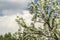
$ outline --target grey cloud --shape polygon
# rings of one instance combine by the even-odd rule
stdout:
[[[23,10],[28,9],[28,2],[23,2],[25,3],[20,2],[22,3],[14,2],[10,2],[4,1],[0,1],[0,16],[2,16],[6,15],[4,12],[4,10],[8,10],[13,11],[9,14],[8,15],[12,14],[10,15],[15,14],[18,12],[21,12]]]
[[[27,5],[23,6],[25,5],[17,3],[7,2],[0,2],[0,9],[3,10],[1,9],[5,10],[3,9],[7,10],[5,9],[11,9],[15,10],[20,9],[25,9]]]

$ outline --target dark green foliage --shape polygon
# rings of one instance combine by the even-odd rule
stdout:
[[[15,40],[17,39],[13,37],[11,33],[7,33],[3,35],[0,35],[0,40]]]

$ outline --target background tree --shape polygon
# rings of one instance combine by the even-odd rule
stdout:
[[[16,38],[10,33],[5,33],[4,35],[0,35],[0,40],[16,40]]]
[[[3,40],[4,39],[2,35],[0,35],[0,40]]]
[[[27,26],[23,18],[18,16],[17,17],[16,22],[17,22],[19,26],[24,28],[23,33],[21,33],[22,35],[22,40],[60,40],[60,30],[59,32],[60,26],[60,16],[59,18],[60,14],[60,6],[58,0],[39,0],[35,3],[34,4],[34,0],[31,2],[30,9],[30,14],[34,16],[32,17],[31,21],[32,21],[30,25],[31,26]],[[41,23],[43,24],[43,28],[39,27],[38,29],[36,28],[37,26],[35,28],[35,24],[36,22]]]

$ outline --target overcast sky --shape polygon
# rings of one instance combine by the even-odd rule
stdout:
[[[15,21],[17,15],[21,15],[26,18],[31,18],[30,17],[30,16],[28,9],[27,11],[28,7],[28,6],[31,0],[0,0],[0,34],[3,34],[8,32],[12,32],[12,33],[16,31],[17,31],[18,27],[18,25]],[[29,16],[29,17],[28,17],[28,16]]]

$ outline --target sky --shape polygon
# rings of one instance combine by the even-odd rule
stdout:
[[[30,15],[28,10],[27,10],[29,6],[27,5],[29,4],[31,0],[0,0],[0,34],[4,34],[9,32],[13,33],[17,31],[18,27],[19,27],[16,21],[15,20],[17,15],[21,16],[28,19],[29,18],[30,18],[31,15]],[[28,16],[29,16],[30,17],[28,17]],[[28,23],[28,22],[27,21],[27,23]]]

